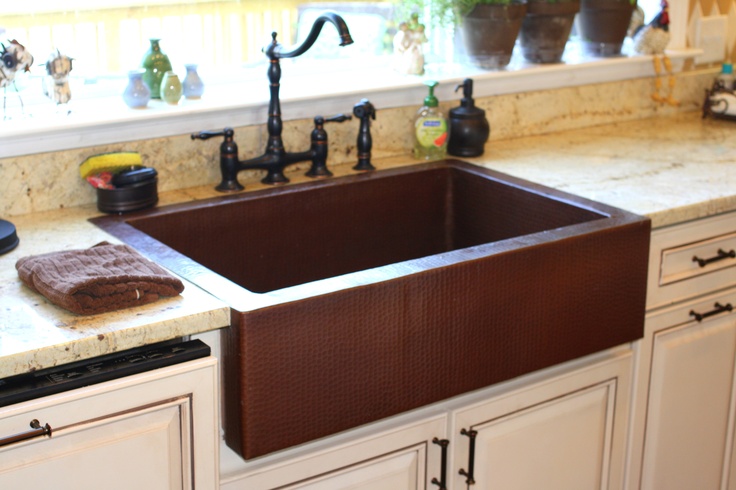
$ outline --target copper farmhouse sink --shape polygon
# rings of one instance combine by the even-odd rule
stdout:
[[[247,459],[319,438],[642,337],[650,224],[647,218],[455,160],[448,160],[232,195],[118,216],[95,218],[93,222],[161,264],[227,302],[232,308],[232,326],[223,333],[226,442]]]

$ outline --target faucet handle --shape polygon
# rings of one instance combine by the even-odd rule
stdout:
[[[352,116],[343,114],[338,114],[338,115],[331,117],[326,118],[320,115],[315,116],[313,120],[315,128],[313,132],[312,138],[320,140],[326,139],[326,133],[324,132],[323,125],[328,122],[336,122],[340,123],[352,119]]]
[[[239,170],[238,147],[234,140],[234,130],[228,127],[220,131],[203,131],[198,133],[194,133],[190,136],[192,140],[198,139],[205,140],[214,137],[224,136],[224,139],[220,145],[220,165],[222,177],[221,183],[215,187],[217,191],[226,192],[242,190],[245,188],[237,181],[237,174]]]
[[[203,131],[198,133],[194,133],[190,136],[192,140],[197,139],[206,140],[213,137],[223,136],[227,139],[231,140],[234,136],[234,130],[228,127],[220,131]]]
[[[328,151],[327,138],[327,133],[324,128],[324,124],[328,122],[336,122],[340,123],[352,119],[351,115],[339,114],[335,116],[326,118],[320,115],[314,117],[314,129],[311,134],[311,143],[312,165],[305,175],[315,178],[328,177],[334,175],[327,168],[326,163]]]
[[[203,131],[198,133],[194,133],[190,136],[192,140],[198,139],[205,140],[214,137],[225,136],[220,146],[220,154],[221,162],[225,159],[230,159],[237,162],[238,154],[238,147],[234,140],[234,129],[227,127],[220,131]],[[227,166],[232,166],[232,164],[228,164]],[[221,165],[225,165],[223,162]]]
[[[324,122],[336,122],[340,123],[352,119],[352,116],[343,114],[338,114],[338,115],[328,118],[324,119]]]

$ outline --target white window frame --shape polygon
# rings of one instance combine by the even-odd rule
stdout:
[[[350,111],[353,105],[362,98],[369,98],[378,110],[419,104],[425,95],[424,79],[434,79],[440,82],[437,94],[441,101],[457,100],[462,95],[453,90],[466,77],[474,78],[475,98],[543,90],[655,76],[652,56],[637,56],[590,59],[582,62],[538,65],[516,61],[508,70],[486,71],[466,66],[450,65],[431,69],[424,77],[402,76],[388,72],[381,78],[382,86],[354,71],[343,73],[332,72],[327,78],[323,73],[298,73],[288,60],[283,63],[281,102],[284,121]],[[71,105],[72,115],[52,114],[47,117],[13,118],[0,122],[0,158],[185,134],[202,130],[265,124],[268,98],[268,86],[264,64],[263,77],[236,83],[237,93],[246,93],[250,96],[236,99],[222,91],[210,91],[202,100],[173,106],[153,104],[146,110],[129,110],[120,104],[121,98],[80,100]],[[700,54],[699,50],[686,48],[687,0],[670,0],[671,40],[668,52],[675,72],[681,71],[685,60]],[[119,111],[99,112],[99,106],[122,107]]]

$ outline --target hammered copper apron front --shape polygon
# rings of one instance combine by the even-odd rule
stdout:
[[[232,311],[232,326],[223,332],[225,431],[227,444],[248,459],[300,444],[630,341],[642,337],[650,225],[647,219],[456,161],[447,161],[357,176],[240,195],[193,206],[170,207],[171,211],[140,213],[128,221],[138,229],[241,286],[240,295],[272,299],[272,305]],[[186,276],[191,264],[179,271],[170,251],[159,255],[162,264]],[[329,292],[304,296],[310,286],[316,290],[332,280],[342,285]]]

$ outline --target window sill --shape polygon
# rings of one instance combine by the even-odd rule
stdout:
[[[549,65],[537,65],[514,60],[507,70],[487,71],[456,65],[429,66],[426,74],[421,77],[399,75],[384,67],[327,73],[313,69],[309,72],[284,63],[281,82],[281,100],[283,119],[288,120],[310,118],[318,114],[349,113],[360,98],[368,98],[379,109],[419,104],[426,94],[426,88],[420,82],[425,79],[437,80],[440,84],[436,92],[441,101],[458,100],[462,94],[454,92],[455,86],[465,78],[472,77],[474,81],[474,96],[478,97],[543,90],[655,76],[651,56],[625,56],[616,58],[592,59]],[[208,84],[202,100],[184,100],[174,107],[160,101],[152,101],[147,109],[135,110],[125,107],[120,96],[71,101],[69,105],[70,114],[58,112],[49,104],[47,111],[19,117],[12,117],[0,122],[0,158],[192,133],[200,130],[263,124],[267,119],[268,87],[263,64],[263,78],[228,84]],[[701,53],[696,49],[684,49],[668,52],[675,73],[682,71],[685,61]],[[379,88],[375,83],[378,78],[384,82]],[[9,102],[15,95],[11,92],[7,93]],[[344,67],[345,59],[336,64]],[[312,68],[320,63],[309,62]]]

